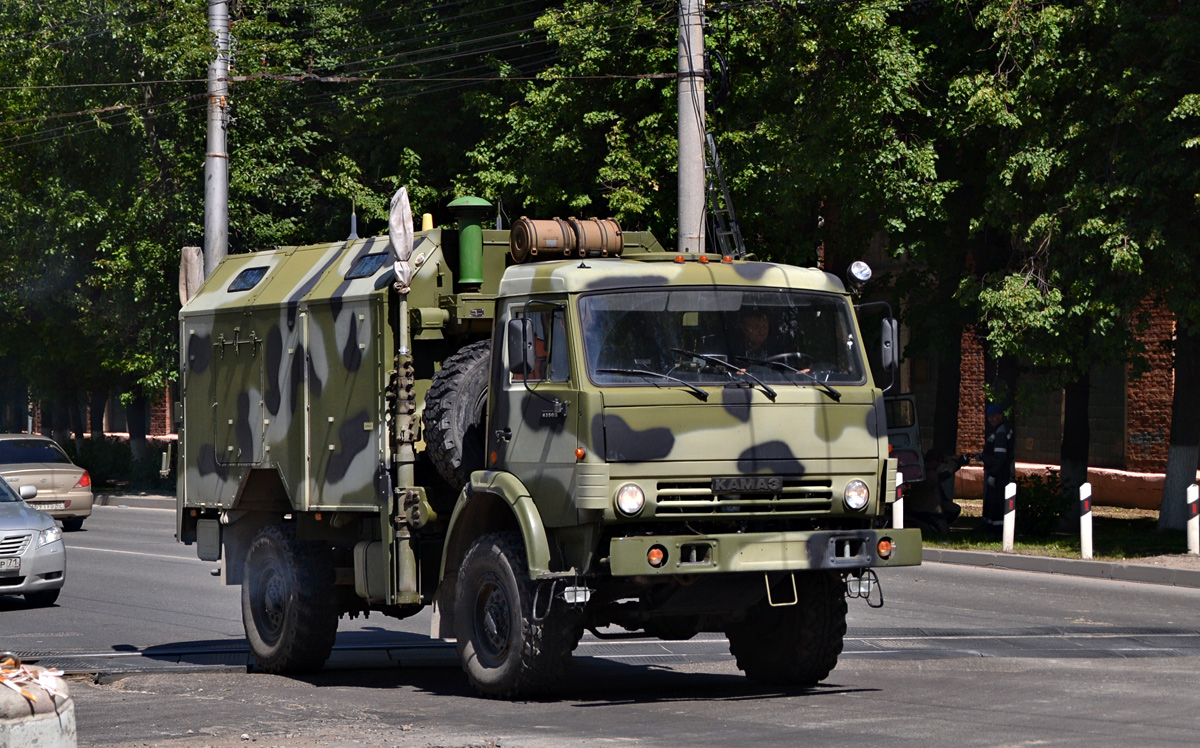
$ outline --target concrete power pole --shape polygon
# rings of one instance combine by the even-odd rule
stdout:
[[[230,28],[228,0],[208,0],[208,18],[209,30],[214,35],[215,57],[208,69],[208,122],[204,194],[205,202],[203,250],[204,258],[204,277],[208,277],[227,254],[228,234],[228,158],[226,142],[227,112],[229,91]]]
[[[704,81],[703,0],[680,0],[678,15],[679,32],[678,69],[678,251],[683,252],[703,252],[705,248],[705,224],[706,182],[704,149],[705,139],[705,92]]]

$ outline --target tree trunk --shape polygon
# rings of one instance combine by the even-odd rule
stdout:
[[[73,435],[75,444],[76,455],[82,454],[84,447],[84,420],[81,408],[81,403],[77,393],[72,393],[65,401],[67,409],[69,428]]]
[[[108,395],[107,391],[101,390],[97,390],[90,393],[89,406],[89,430],[93,440],[102,439],[104,435],[104,419]]]
[[[52,400],[48,399],[42,399],[38,402],[39,408],[39,418],[37,422],[39,431],[42,436],[52,437],[53,431],[53,415],[54,409]]]
[[[1200,388],[1194,386],[1200,376],[1200,329],[1178,325],[1176,335],[1174,357],[1174,387],[1168,461],[1157,529],[1185,529],[1187,517],[1186,506],[1186,488],[1196,482],[1196,472],[1200,456],[1200,419],[1196,415],[1200,410]]]
[[[958,335],[952,337],[952,344],[945,350],[937,350],[937,378],[933,424],[933,440],[932,449],[939,457],[955,454],[957,448],[962,356],[961,339],[961,329]]]
[[[1082,375],[1064,389],[1064,406],[1063,429],[1060,451],[1061,485],[1064,495],[1077,499],[1079,489],[1087,480],[1087,475],[1090,440],[1089,406],[1090,402],[1090,372]],[[1078,522],[1078,514],[1068,511],[1063,518],[1068,526]]]
[[[54,396],[51,402],[51,438],[59,444],[65,447],[71,438],[70,429],[69,399],[60,394]]]
[[[127,408],[127,417],[131,451],[134,460],[146,460],[148,450],[147,441],[147,418],[148,404],[146,396],[139,392]]]

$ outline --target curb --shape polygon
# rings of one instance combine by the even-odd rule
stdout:
[[[76,748],[77,742],[74,703],[65,681],[57,677],[53,681],[53,687],[62,692],[64,696],[55,696],[36,684],[26,683],[20,686],[37,698],[32,702],[17,692],[8,688],[0,687],[0,746],[15,748]],[[35,666],[27,666],[27,670],[39,675],[45,669]]]
[[[124,507],[133,508],[151,508],[176,510],[176,498],[173,496],[153,494],[135,494],[101,493],[93,496],[93,507],[120,508]]]
[[[1143,564],[1091,561],[979,551],[970,551],[923,548],[923,562],[929,562],[1075,576],[1129,582],[1145,583],[1192,588],[1200,588],[1200,570],[1179,569]]]

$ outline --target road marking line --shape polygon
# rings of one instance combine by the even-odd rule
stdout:
[[[186,562],[199,561],[199,559],[183,556],[184,557],[160,554],[99,548],[82,546],[68,546],[68,552],[81,551],[92,551],[114,553],[120,554],[153,557]]]

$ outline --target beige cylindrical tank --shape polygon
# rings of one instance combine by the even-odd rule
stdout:
[[[546,220],[537,220],[523,217],[514,223],[510,232],[510,252],[515,262],[519,263],[571,256],[576,244],[576,236],[568,222],[558,218]]]
[[[510,233],[510,251],[515,263],[573,257],[598,257],[619,256],[623,247],[621,230],[617,222],[611,219],[565,219],[535,220],[523,217],[514,223]]]
[[[612,256],[619,256],[623,247],[623,241],[621,229],[615,220],[594,218],[585,220],[569,218],[569,222],[576,235],[576,251],[580,257],[597,256],[605,257]]]

